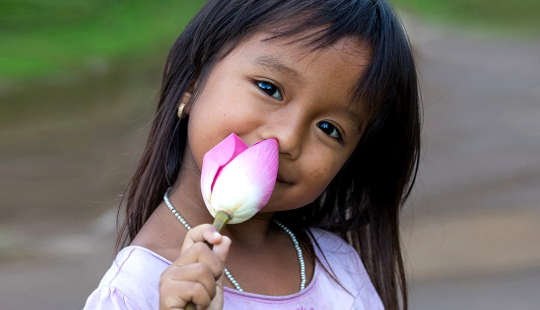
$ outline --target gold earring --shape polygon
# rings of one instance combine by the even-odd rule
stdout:
[[[185,116],[182,114],[185,106],[185,103],[181,103],[178,108],[178,113],[177,113],[179,118],[181,119]]]
[[[178,112],[177,113],[179,118],[181,119],[184,117],[183,113],[184,107],[185,109],[186,103],[190,100],[191,96],[191,93],[187,92],[184,95],[178,108]]]

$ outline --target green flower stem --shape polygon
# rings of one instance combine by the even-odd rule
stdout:
[[[218,232],[220,232],[226,224],[230,221],[232,217],[227,213],[224,211],[218,211],[216,215],[214,220],[213,225]]]

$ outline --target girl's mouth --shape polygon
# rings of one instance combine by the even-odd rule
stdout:
[[[280,176],[278,175],[276,180],[281,183],[287,184],[291,184],[291,183],[285,180]]]

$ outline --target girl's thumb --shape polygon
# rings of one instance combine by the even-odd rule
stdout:
[[[231,239],[227,236],[223,236],[220,243],[216,244],[214,244],[213,250],[216,255],[225,263],[228,255],[231,243]]]

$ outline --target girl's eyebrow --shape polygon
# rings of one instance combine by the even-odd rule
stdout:
[[[254,63],[265,67],[275,71],[279,71],[279,72],[294,76],[296,78],[300,78],[300,74],[295,70],[282,63],[279,58],[274,56],[268,55],[262,55],[264,56],[259,56],[255,59]]]

